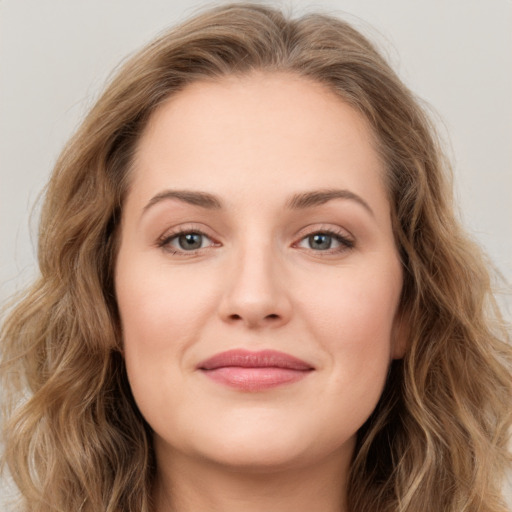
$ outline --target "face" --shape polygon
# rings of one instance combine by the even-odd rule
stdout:
[[[401,342],[397,336],[397,309],[402,283],[402,273],[393,236],[382,166],[364,118],[323,86],[288,74],[258,74],[193,84],[161,106],[152,117],[139,143],[130,189],[124,207],[115,283],[124,336],[124,354],[129,380],[137,405],[153,430],[157,457],[181,457],[240,467],[286,467],[320,463],[328,459],[349,460],[356,432],[374,409],[381,394],[391,359],[401,356]]]

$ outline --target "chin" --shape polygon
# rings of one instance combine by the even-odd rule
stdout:
[[[229,427],[218,425],[194,437],[195,442],[183,448],[183,455],[191,455],[214,464],[223,466],[234,471],[256,473],[269,473],[304,467],[310,465],[334,452],[347,448],[351,454],[353,447],[352,439],[348,435],[345,443],[338,438],[335,440],[327,436],[323,439],[312,434],[319,429],[311,429],[311,425],[307,424],[300,425],[292,421],[286,423],[274,421],[258,421],[250,417],[243,421],[236,422]]]
[[[206,452],[203,450],[201,455],[214,464],[236,472],[269,474],[306,466],[308,458],[304,451],[303,447],[292,449],[288,449],[281,446],[278,450],[273,446],[263,449],[259,449],[255,446],[249,447],[237,447],[218,450],[211,449]]]

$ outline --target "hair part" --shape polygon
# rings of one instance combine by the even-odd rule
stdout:
[[[458,512],[462,510],[505,512],[500,486],[509,461],[507,445],[511,420],[511,353],[509,337],[493,298],[487,264],[479,248],[462,231],[453,212],[449,172],[432,125],[418,103],[371,43],[345,21],[314,13],[293,20],[274,8],[244,3],[212,8],[162,35],[129,60],[117,74],[61,154],[48,185],[40,226],[38,254],[41,276],[6,319],[1,337],[5,450],[4,459],[25,500],[25,509],[34,512],[66,511],[149,512],[155,468],[150,429],[138,411],[130,391],[122,356],[122,336],[114,289],[114,270],[122,205],[129,188],[131,167],[140,135],[157,107],[191,83],[258,71],[288,73],[323,84],[364,116],[374,133],[385,168],[394,232],[405,272],[400,312],[409,329],[405,359],[393,362],[385,391],[375,411],[359,432],[348,488],[349,510],[378,510],[384,512]]]

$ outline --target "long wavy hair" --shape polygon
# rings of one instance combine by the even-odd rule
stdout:
[[[163,101],[193,82],[246,74],[254,70],[288,73],[323,83],[364,116],[371,124],[385,168],[394,232],[405,274],[400,309],[408,331],[408,350],[403,360],[392,362],[385,390],[375,411],[359,432],[348,484],[349,511],[410,512],[505,512],[501,483],[510,462],[507,447],[511,422],[512,385],[510,335],[493,298],[489,268],[480,250],[461,229],[453,211],[450,171],[431,123],[417,101],[370,42],[345,21],[313,13],[294,20],[272,7],[241,3],[214,7],[165,33],[124,64],[61,154],[47,187],[40,226],[38,251],[40,277],[7,314],[1,336],[4,461],[24,500],[25,512],[151,512],[151,490],[156,470],[150,429],[137,409],[130,391],[122,355],[122,339],[113,283],[120,215],[129,185],[131,158],[149,117]]]

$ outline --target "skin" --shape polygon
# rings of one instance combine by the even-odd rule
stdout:
[[[130,384],[138,406],[153,430],[158,469],[155,496],[157,511],[344,511],[346,479],[357,431],[374,409],[382,392],[391,359],[403,356],[397,309],[402,285],[402,271],[392,233],[389,204],[382,178],[384,171],[364,118],[322,85],[288,74],[254,73],[248,76],[192,84],[156,110],[138,145],[131,185],[124,207],[115,282],[124,335],[124,352]],[[263,391],[249,392],[214,382],[196,368],[199,363],[217,353],[234,348],[252,350],[274,349],[296,356],[315,367],[304,379]],[[290,206],[290,197],[319,190],[342,190],[351,193],[312,205]],[[189,203],[186,197],[163,197],[168,190],[211,193],[221,205],[215,208]],[[177,231],[204,233],[198,250],[191,251],[181,246]],[[332,232],[330,250],[308,237]]]

